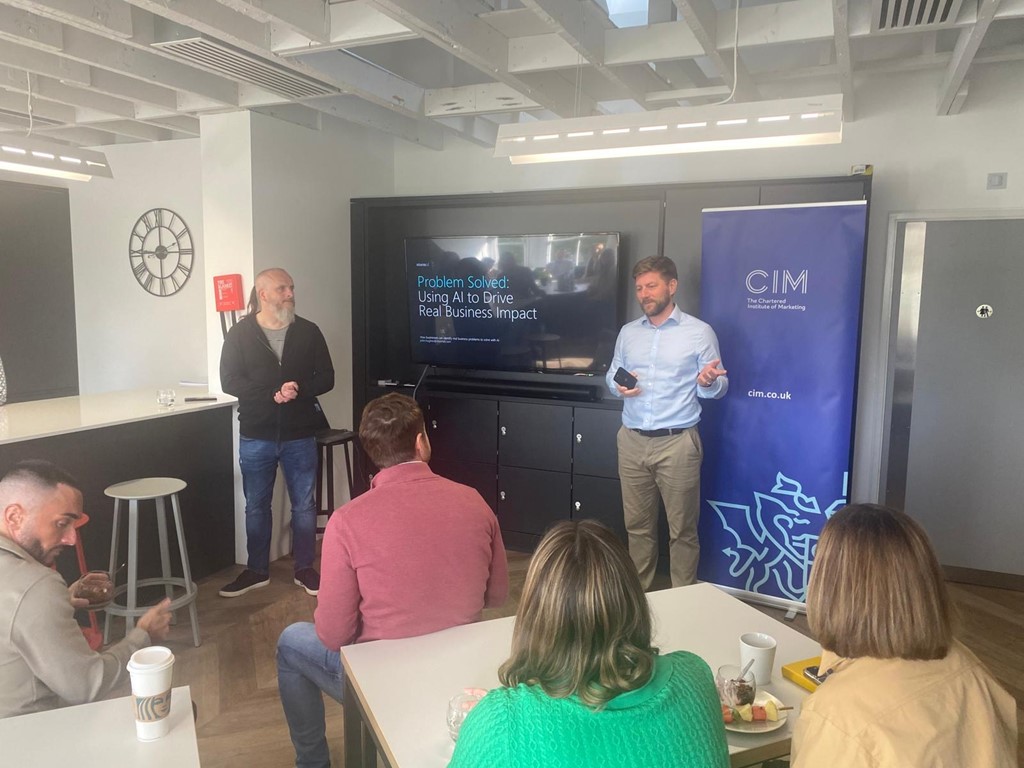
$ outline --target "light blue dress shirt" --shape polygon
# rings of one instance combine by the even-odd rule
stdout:
[[[636,372],[641,392],[637,397],[623,398],[623,425],[630,429],[654,430],[668,428],[686,428],[699,423],[701,411],[700,398],[718,399],[728,390],[728,378],[720,375],[710,387],[700,387],[695,380],[703,367],[717,359],[721,359],[717,338],[711,326],[674,306],[671,315],[659,326],[654,326],[646,316],[626,324],[621,329],[615,345],[613,360],[606,376],[606,384],[613,395],[621,397],[612,378],[619,367]]]

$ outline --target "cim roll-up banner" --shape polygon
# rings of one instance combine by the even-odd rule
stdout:
[[[850,473],[861,314],[867,204],[858,202],[705,210],[703,214],[701,318],[715,329],[730,384],[725,398],[705,406],[700,426],[704,443],[699,579],[766,597],[770,601],[804,603],[811,563],[821,526],[847,499]]]

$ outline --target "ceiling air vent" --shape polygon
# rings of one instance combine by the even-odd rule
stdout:
[[[955,23],[963,0],[872,0],[872,32],[892,32],[940,29],[951,26]]]
[[[155,43],[151,44],[193,65],[229,78],[246,82],[292,99],[338,94],[340,89],[212,39],[203,36]]]

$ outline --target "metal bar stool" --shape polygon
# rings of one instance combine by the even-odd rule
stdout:
[[[318,515],[327,515],[328,521],[335,508],[333,448],[340,444],[344,450],[347,483],[350,497],[353,489],[353,479],[351,459],[349,448],[356,436],[353,431],[345,429],[330,429],[317,434],[318,458],[316,494],[316,506]],[[326,474],[327,508],[323,506],[324,498],[323,492],[325,468]],[[317,533],[323,533],[325,528],[317,525]]]
[[[188,484],[177,478],[152,477],[118,483],[105,488],[105,495],[114,499],[114,513],[111,539],[110,562],[111,579],[115,577],[122,502],[128,502],[128,539],[127,584],[115,588],[113,602],[107,607],[104,628],[104,642],[109,642],[110,615],[125,616],[126,636],[135,623],[135,618],[144,614],[149,608],[137,606],[138,587],[164,585],[167,597],[171,599],[170,609],[174,611],[188,605],[195,646],[200,646],[200,641],[196,602],[198,590],[192,579],[185,540],[178,495]],[[151,499],[155,501],[161,560],[161,577],[138,580],[137,576],[138,556],[138,502]],[[168,540],[165,499],[170,497],[182,567],[183,578],[172,577]],[[185,593],[174,599],[174,587],[182,587]],[[126,602],[122,605],[116,600],[120,594],[126,594]]]

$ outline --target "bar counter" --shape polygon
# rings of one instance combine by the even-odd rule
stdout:
[[[89,568],[108,568],[113,501],[102,493],[112,483],[149,476],[179,477],[189,485],[180,495],[187,547],[194,578],[198,579],[234,563],[234,481],[232,423],[234,398],[219,394],[216,401],[185,403],[184,396],[207,396],[205,390],[177,389],[177,404],[166,408],[156,404],[157,389],[149,389],[68,397],[0,406],[0,473],[19,460],[34,458],[48,459],[74,475],[81,485],[90,522],[80,530]],[[155,519],[151,505],[143,502],[140,519],[139,578],[157,574],[159,558]],[[73,553],[64,553],[57,565],[67,578],[78,577]],[[172,561],[177,548],[172,536]]]

